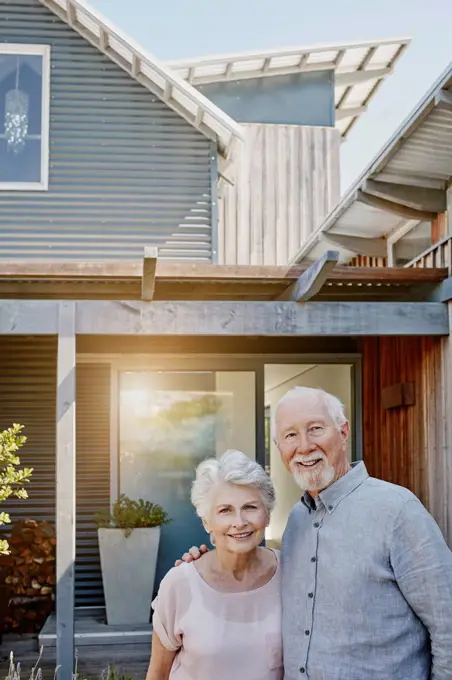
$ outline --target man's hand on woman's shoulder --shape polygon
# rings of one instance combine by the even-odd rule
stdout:
[[[204,554],[210,550],[204,543],[199,547],[195,546],[191,547],[189,551],[183,554],[181,559],[176,560],[175,565],[176,567],[182,564],[183,562],[188,563],[196,560],[200,558]]]

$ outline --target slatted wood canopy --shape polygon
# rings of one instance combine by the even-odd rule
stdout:
[[[152,299],[143,294],[143,274],[154,276],[153,300],[221,300],[268,301],[282,299],[285,293],[307,269],[307,265],[280,266],[216,265],[201,263],[185,263],[158,261],[149,270],[146,259],[138,261],[103,262],[89,261],[54,261],[47,263],[28,261],[0,262],[0,297],[4,299],[96,299],[100,300],[117,299],[129,300]],[[420,299],[448,277],[447,269],[373,268],[335,266],[327,275],[321,286],[312,299],[328,301],[399,300]]]

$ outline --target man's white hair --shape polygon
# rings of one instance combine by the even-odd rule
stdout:
[[[278,411],[281,406],[287,402],[299,399],[301,397],[309,397],[322,400],[328,413],[339,430],[347,421],[345,414],[344,405],[340,399],[320,388],[314,388],[302,386],[296,386],[288,391],[278,402],[272,414],[272,418],[271,427],[273,440],[276,440],[276,420]]]
[[[259,489],[261,494],[261,498],[269,516],[275,504],[275,489],[271,479],[260,465],[252,460],[242,452],[234,450],[227,450],[219,459],[211,458],[204,461],[197,467],[195,479],[192,486],[191,499],[198,515],[202,519],[207,519],[211,511],[212,499],[212,492],[217,484],[226,483],[252,487]]]

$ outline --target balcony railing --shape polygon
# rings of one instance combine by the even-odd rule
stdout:
[[[450,234],[433,245],[425,251],[405,265],[405,267],[426,268],[447,268],[450,276],[452,273],[452,234]]]

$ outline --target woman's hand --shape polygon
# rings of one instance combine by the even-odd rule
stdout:
[[[152,640],[151,658],[149,667],[146,676],[146,680],[169,680],[172,665],[177,652],[171,651],[164,647],[156,633],[153,633]]]
[[[183,562],[188,563],[196,560],[200,558],[204,554],[209,551],[209,548],[204,544],[199,547],[193,546],[188,552],[184,553],[181,559],[176,560],[175,566],[180,566]]]

